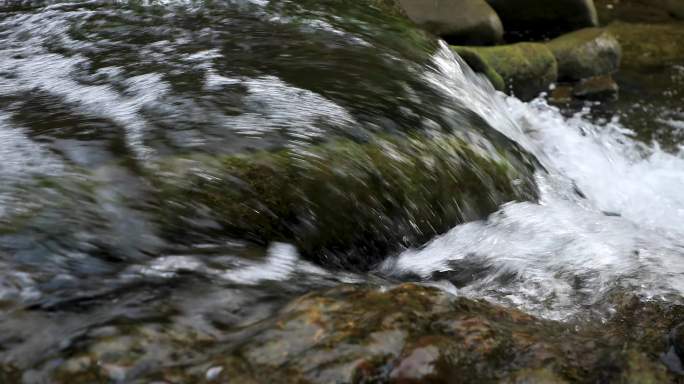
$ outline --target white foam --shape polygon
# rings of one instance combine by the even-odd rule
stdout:
[[[614,120],[600,127],[584,119],[585,111],[566,119],[559,111],[540,100],[528,103],[496,93],[455,59],[448,59],[449,52],[444,48],[435,56],[433,72],[426,79],[477,112],[495,128],[521,144],[540,160],[548,172],[539,171],[537,175],[541,195],[539,203],[513,203],[505,206],[487,220],[460,225],[421,249],[411,249],[384,263],[380,270],[389,275],[416,274],[427,280],[436,272],[466,272],[477,266],[458,293],[518,306],[530,312],[553,318],[567,318],[578,310],[599,300],[614,287],[620,286],[649,297],[669,294],[684,295],[684,213],[684,158],[641,144],[631,138],[631,133]],[[575,192],[578,188],[586,199]]]

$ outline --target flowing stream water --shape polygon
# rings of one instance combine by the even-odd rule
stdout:
[[[226,340],[234,328],[268,317],[288,300],[311,290],[355,281],[390,285],[402,281],[420,281],[468,297],[483,298],[547,318],[563,320],[611,311],[605,300],[614,292],[628,292],[675,302],[684,294],[684,164],[677,137],[684,126],[684,114],[675,104],[649,108],[648,100],[628,100],[621,111],[600,104],[569,113],[547,104],[542,97],[528,103],[497,93],[483,77],[475,74],[443,43],[434,41],[378,7],[370,8],[343,1],[252,1],[212,2],[9,2],[0,11],[0,362],[21,368],[24,382],[39,382],[70,349],[110,331],[113,325],[157,324],[165,332],[193,332],[211,340]],[[392,188],[355,194],[340,207],[335,199],[315,201],[313,207],[342,215],[308,222],[272,238],[254,238],[252,232],[231,232],[221,218],[224,203],[208,204],[201,192],[157,197],[158,186],[199,179],[198,190],[222,178],[211,158],[285,150],[304,170],[358,169],[383,176],[376,158],[342,150],[327,158],[315,149],[337,139],[366,146],[377,141],[392,165],[430,157],[434,148],[413,136],[416,131],[440,142],[456,138],[480,157],[507,162],[516,173],[508,180],[515,197],[507,200],[483,175],[487,167],[468,159],[465,166],[483,183],[480,190],[492,212],[480,211],[472,196],[442,194],[438,203],[406,198],[401,205],[418,207],[388,216],[402,222],[357,229],[366,236],[388,226],[395,233],[373,246],[338,253],[339,246],[308,249],[307,239],[324,239],[323,232],[358,243],[360,236],[339,234],[355,228],[339,217],[381,221],[377,200],[393,201]],[[436,215],[458,205],[457,219],[440,221],[432,231],[416,230],[420,214]],[[683,88],[683,68],[673,67],[661,76],[670,100]],[[354,171],[319,182],[347,195]],[[425,174],[464,164],[444,154],[420,172]],[[158,365],[177,348],[159,339]],[[230,186],[246,182],[225,177],[228,182],[215,188],[230,201]],[[426,192],[436,178],[410,179]],[[393,173],[379,185],[400,185],[401,173]],[[265,188],[248,194],[275,196],[285,191]],[[452,148],[439,145],[435,149],[452,155]],[[410,145],[396,144],[391,137],[410,141]],[[526,193],[525,184],[534,184],[535,193]]]

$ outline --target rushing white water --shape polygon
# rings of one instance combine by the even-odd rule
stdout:
[[[617,287],[649,297],[667,295],[670,300],[684,294],[684,198],[684,158],[635,141],[616,119],[603,125],[591,124],[583,111],[570,118],[563,117],[558,109],[549,105],[541,98],[529,103],[496,92],[484,78],[475,74],[444,45],[434,58],[432,67],[426,70],[425,79],[450,97],[477,112],[494,127],[523,146],[538,158],[546,170],[537,172],[537,180],[541,194],[539,203],[511,202],[485,220],[460,225],[420,249],[411,249],[389,259],[377,269],[378,274],[390,277],[418,276],[425,281],[436,281],[436,285],[455,293],[516,306],[528,312],[555,319],[565,319],[601,301]],[[265,280],[283,280],[299,274],[322,276],[328,272],[300,260],[295,249],[284,244],[275,244],[265,260],[239,264],[228,271],[212,270],[211,276],[242,284],[256,284]],[[170,257],[156,260],[143,270],[156,273],[172,273],[185,269],[207,270],[191,258]],[[337,277],[344,281],[360,281],[363,277],[347,274]]]
[[[601,301],[617,287],[649,297],[668,295],[670,300],[684,294],[684,203],[684,158],[635,141],[616,119],[603,125],[595,125],[585,118],[585,110],[568,119],[541,98],[529,103],[496,92],[484,78],[474,73],[444,45],[434,58],[432,67],[426,69],[425,79],[450,97],[480,114],[487,122],[534,154],[545,167],[536,174],[541,195],[539,203],[511,202],[485,220],[459,225],[420,249],[411,249],[387,260],[376,270],[380,275],[402,278],[415,275],[453,293],[514,305],[528,312],[554,319],[565,319]],[[223,270],[210,268],[191,256],[171,256],[160,258],[141,268],[144,274],[169,275],[185,270],[198,270],[222,280],[250,285],[269,280],[287,280],[295,276],[322,277],[331,273],[301,260],[293,247],[285,244],[273,244],[265,261],[226,262]],[[338,273],[336,279],[347,282],[362,281],[362,276]]]
[[[391,275],[416,274],[426,279],[443,276],[465,281],[459,293],[519,306],[531,312],[553,318],[564,318],[575,313],[578,308],[598,302],[616,286],[625,286],[648,297],[684,293],[684,194],[684,158],[635,142],[616,119],[604,125],[594,125],[584,118],[585,110],[568,119],[541,99],[528,103],[499,94],[469,71],[466,65],[444,48],[435,58],[435,72],[429,74],[428,80],[467,103],[493,126],[534,153],[548,171],[537,174],[541,192],[540,204],[510,203],[485,221],[460,225],[421,249],[408,250],[384,264],[380,270]]]

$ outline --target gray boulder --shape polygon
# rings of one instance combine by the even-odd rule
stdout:
[[[526,34],[542,36],[556,35],[565,32],[598,25],[598,19],[593,0],[486,0],[499,15],[507,32],[511,31]]]
[[[398,0],[401,6],[409,18],[417,24],[432,33],[439,36],[452,43],[479,45],[490,45],[501,41],[503,34],[503,28],[500,20],[495,11],[483,0]]]
[[[621,45],[613,34],[606,30],[599,28],[588,28],[566,34],[550,41],[547,45],[558,61],[559,80],[576,80],[615,73],[619,68],[621,57]]]

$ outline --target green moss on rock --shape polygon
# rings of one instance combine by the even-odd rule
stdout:
[[[502,92],[506,90],[506,83],[499,73],[480,56],[475,50],[470,47],[453,46],[452,49],[470,66],[473,71],[485,75],[495,89]]]
[[[581,80],[578,84],[575,85],[572,92],[573,96],[579,99],[590,100],[595,100],[599,101],[604,100],[613,100],[617,99],[619,88],[617,84],[611,76],[598,76]]]
[[[556,81],[558,76],[558,67],[554,55],[543,43],[520,43],[493,47],[470,47],[460,46],[452,48],[459,54],[477,71],[478,67],[484,69],[484,73],[496,87],[498,80],[493,72],[499,75],[503,80],[506,91],[522,99],[527,100],[534,98],[542,92],[548,90],[550,85]]]
[[[452,137],[389,139],[363,144],[341,140],[296,151],[265,152],[216,158],[177,159],[163,163],[155,180],[160,208],[160,221],[167,235],[177,240],[191,235],[196,222],[216,222],[220,234],[264,244],[273,241],[293,242],[305,256],[328,263],[366,268],[383,257],[398,244],[418,245],[461,222],[485,217],[506,201],[534,199],[536,194],[530,165],[511,153],[491,156],[459,139]]]
[[[622,64],[623,68],[644,70],[671,65],[684,63],[684,28],[684,24],[675,23],[669,24],[649,24],[614,22],[606,28],[615,36],[622,46],[623,59]]]

